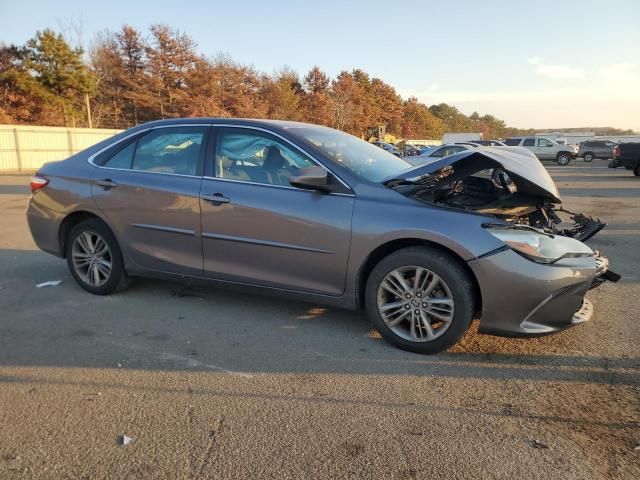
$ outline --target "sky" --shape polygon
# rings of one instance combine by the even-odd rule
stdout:
[[[0,42],[22,44],[38,30],[48,27],[66,34],[71,40],[89,47],[97,32],[117,29],[126,23],[144,31],[153,23],[165,23],[188,34],[197,42],[200,54],[213,55],[224,53],[239,62],[250,65],[270,73],[286,65],[303,75],[315,64],[333,77],[342,70],[360,68],[392,85],[405,98],[413,96],[428,104],[448,102],[467,114],[477,111],[503,118],[509,126],[539,128],[605,126],[640,130],[640,0],[521,1],[486,0],[478,1],[450,0],[445,2],[400,0],[386,1],[208,0],[107,1],[97,4],[88,0],[25,1],[0,0]]]

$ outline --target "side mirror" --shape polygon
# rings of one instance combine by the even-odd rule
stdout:
[[[293,186],[300,188],[320,191],[324,192],[328,192],[331,190],[328,184],[329,183],[329,179],[327,170],[320,166],[313,166],[311,167],[307,167],[299,170],[296,175],[289,176],[289,183]]]

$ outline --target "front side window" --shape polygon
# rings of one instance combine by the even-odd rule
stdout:
[[[206,133],[207,127],[172,127],[153,130],[139,139],[134,154],[131,168],[134,170],[161,173],[167,173],[187,175],[198,175],[198,165]]]
[[[215,175],[219,178],[251,182],[272,185],[289,186],[289,177],[297,173],[301,169],[316,165],[309,158],[271,135],[256,131],[230,128],[220,130],[216,146],[215,165]]]
[[[412,168],[410,163],[372,144],[354,136],[331,128],[316,126],[296,126],[287,128],[291,134],[296,136],[302,141],[308,142],[317,148],[331,161],[340,166],[349,170],[358,176],[369,181],[378,182]]]
[[[545,138],[539,138],[538,141],[538,146],[541,147],[552,147],[553,145],[553,143],[549,140]]]
[[[531,138],[524,139],[523,146],[527,147],[528,146],[535,146],[535,139]]]

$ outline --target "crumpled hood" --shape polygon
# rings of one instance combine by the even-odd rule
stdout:
[[[419,182],[421,177],[432,174],[445,167],[451,166],[454,170],[458,169],[464,170],[466,175],[470,175],[484,169],[501,166],[509,175],[516,184],[519,192],[542,196],[556,203],[561,203],[560,194],[552,178],[537,157],[526,148],[518,147],[481,147],[454,154],[427,164],[418,166],[387,179],[384,183],[394,180],[405,180],[409,182]],[[445,177],[441,182],[446,182],[450,177]]]

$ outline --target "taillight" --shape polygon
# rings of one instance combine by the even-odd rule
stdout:
[[[618,145],[616,145],[613,150],[613,153],[614,157],[619,157],[620,155],[620,146]]]
[[[35,175],[31,177],[30,184],[31,192],[34,193],[44,187],[49,183],[49,180],[41,176]]]

